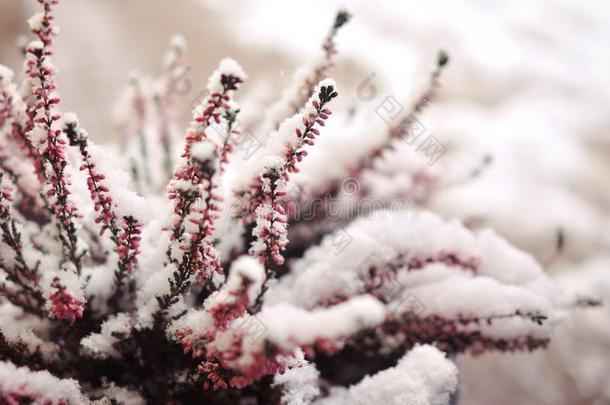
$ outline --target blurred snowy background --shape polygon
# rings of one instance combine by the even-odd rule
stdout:
[[[180,96],[189,107],[205,87],[205,79],[223,57],[231,56],[240,62],[250,77],[242,95],[245,116],[249,103],[272,101],[289,81],[295,69],[315,54],[338,8],[345,7],[354,18],[338,35],[338,61],[332,75],[338,81],[341,109],[373,110],[389,95],[408,106],[425,83],[440,48],[447,50],[452,58],[436,103],[423,115],[421,122],[448,150],[435,168],[447,185],[434,193],[426,206],[446,217],[457,217],[473,228],[491,226],[515,245],[531,253],[568,289],[586,288],[610,299],[610,84],[610,1],[532,1],[494,2],[473,0],[458,2],[375,1],[251,2],[230,1],[98,0],[62,0],[56,17],[61,27],[55,60],[64,110],[76,110],[96,141],[106,143],[113,141],[112,107],[131,70],[154,75],[160,70],[162,56],[172,34],[180,33],[187,39],[189,72]],[[529,355],[485,355],[476,359],[464,357],[458,359],[462,373],[461,404],[610,404],[610,309],[606,309],[569,313],[555,335],[549,350]],[[1,0],[0,5],[0,60],[18,71],[19,51],[14,39],[27,31],[26,21],[35,4],[21,0]],[[488,155],[492,163],[476,178],[460,183]]]

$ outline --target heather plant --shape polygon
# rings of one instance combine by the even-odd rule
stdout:
[[[566,308],[584,303],[551,282],[536,261],[488,229],[474,233],[457,221],[447,221],[418,207],[440,186],[442,171],[409,145],[420,115],[437,93],[442,72],[448,64],[448,55],[441,51],[428,84],[414,105],[389,127],[360,114],[339,119],[334,103],[341,93],[329,75],[336,52],[336,34],[351,16],[339,11],[316,59],[300,68],[278,101],[255,114],[259,119],[242,123],[236,97],[247,76],[235,60],[223,59],[211,76],[183,136],[179,120],[181,105],[174,88],[186,69],[184,39],[173,38],[158,79],[133,75],[120,100],[116,126],[121,150],[96,145],[73,113],[62,113],[52,61],[54,36],[58,33],[53,13],[58,0],[37,0],[43,10],[28,20],[34,39],[27,47],[21,86],[17,88],[11,70],[0,66],[0,404],[40,403],[45,404],[233,403],[286,404],[442,404],[457,399],[458,370],[452,359],[459,354],[525,351],[543,348],[549,343],[552,324]],[[318,146],[318,139],[366,132],[368,140],[347,150]],[[298,215],[306,204],[308,216]]]

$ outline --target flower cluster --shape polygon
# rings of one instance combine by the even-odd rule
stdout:
[[[180,101],[172,92],[184,68],[185,40],[173,39],[160,78],[132,77],[117,125],[122,135],[120,152],[95,145],[74,114],[60,112],[52,60],[55,0],[38,0],[43,10],[29,21],[37,40],[27,45],[23,90],[17,93],[10,70],[0,66],[0,337],[0,403],[84,404],[200,403],[223,404],[250,401],[267,404],[449,403],[457,388],[457,368],[449,357],[465,353],[528,351],[545,347],[551,339],[551,323],[564,309],[594,301],[564,292],[547,277],[538,263],[489,230],[474,232],[457,221],[447,222],[420,206],[414,219],[401,210],[371,210],[367,216],[330,221],[325,214],[328,206],[316,204],[313,222],[293,218],[288,205],[327,193],[337,205],[375,194],[380,165],[392,166],[388,161],[436,91],[448,57],[441,53],[423,94],[395,128],[380,128],[363,119],[360,131],[377,140],[365,148],[356,148],[340,157],[320,145],[342,129],[334,102],[339,93],[337,83],[326,77],[332,66],[337,32],[349,19],[349,13],[339,12],[323,42],[321,57],[297,72],[287,91],[253,124],[237,120],[240,108],[235,99],[246,76],[236,61],[224,58],[212,75],[182,140],[178,135]],[[417,179],[435,177],[433,170],[415,166],[401,173],[411,181],[391,188],[393,193],[412,194],[412,183],[424,188],[421,200],[435,188]],[[239,156],[244,136],[253,136],[261,144],[251,155]],[[357,188],[342,188],[347,178]],[[311,182],[312,195],[302,191]]]
[[[54,281],[55,292],[48,297],[51,304],[50,313],[58,319],[67,321],[68,323],[73,324],[77,318],[82,318],[83,314],[83,302],[73,297],[70,293],[65,291],[59,283],[59,279],[57,277]]]
[[[231,95],[239,86],[245,77],[239,65],[231,59],[226,59],[221,62],[217,71],[210,79],[208,85],[209,95],[194,112],[191,124],[187,132],[184,150],[168,186],[168,198],[173,201],[173,217],[171,225],[171,242],[167,251],[168,262],[166,267],[173,273],[169,285],[169,292],[157,298],[160,309],[164,310],[176,303],[180,296],[189,288],[191,276],[196,276],[198,282],[212,281],[213,277],[222,277],[223,273],[218,253],[212,242],[215,221],[219,215],[221,198],[218,191],[221,159],[218,151],[220,147],[209,139],[206,132],[213,124],[230,126],[230,115],[226,115],[232,108]]]

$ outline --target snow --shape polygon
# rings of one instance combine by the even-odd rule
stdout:
[[[491,227],[518,247],[527,248],[539,261],[548,258],[555,248],[555,236],[560,228],[566,235],[570,235],[571,243],[567,244],[563,254],[577,261],[595,253],[595,244],[604,234],[604,227],[595,224],[603,224],[605,219],[601,212],[589,205],[586,200],[561,186],[554,185],[554,180],[546,179],[535,180],[530,174],[523,179],[511,177],[497,169],[483,178],[459,188],[450,188],[435,196],[429,208],[453,217],[474,218],[485,218],[485,225]],[[515,226],[513,218],[522,218],[520,226]],[[535,192],[536,199],[529,198]],[[540,183],[546,186],[541,188]]]
[[[105,183],[109,185],[110,194],[113,199],[113,206],[118,217],[132,216],[141,223],[145,223],[153,217],[153,211],[148,201],[132,189],[131,177],[122,168],[116,156],[104,147],[89,142],[89,151],[97,167],[97,171],[105,176]]]
[[[229,75],[233,76],[242,80],[242,81],[246,79],[246,75],[241,67],[234,59],[226,58],[221,60],[217,68],[208,79],[207,86],[208,94],[219,93],[222,91],[221,79],[222,75]]]
[[[175,265],[170,264],[163,266],[151,275],[146,281],[142,288],[138,293],[138,324],[142,327],[148,327],[152,326],[153,319],[152,316],[158,309],[158,303],[155,297],[167,294],[170,290],[169,280],[177,269]],[[154,267],[158,269],[158,265],[164,262],[160,262]]]
[[[349,336],[361,330],[374,327],[383,321],[385,314],[385,310],[382,304],[374,298],[367,296],[353,298],[345,302],[329,308],[307,311],[288,304],[280,304],[264,307],[259,316],[260,321],[267,327],[267,339],[280,346],[292,346],[291,342],[297,342],[304,345],[313,344],[316,339],[323,338],[333,340]]]
[[[420,213],[417,220],[397,220],[394,212],[378,212],[368,217],[357,220],[344,230],[343,238],[348,242],[346,246],[336,235],[327,236],[320,245],[309,249],[301,260],[295,263],[291,272],[269,289],[265,302],[265,309],[290,304],[303,309],[319,310],[335,297],[358,297],[366,292],[366,283],[371,281],[370,268],[391,270],[392,278],[386,280],[372,292],[387,301],[386,310],[396,315],[404,315],[413,311],[417,317],[439,316],[445,319],[457,319],[461,317],[486,319],[493,318],[490,323],[457,325],[460,329],[475,328],[491,338],[512,339],[529,336],[545,339],[550,336],[550,325],[561,316],[560,308],[566,308],[572,298],[554,285],[530,256],[512,247],[489,230],[474,234],[455,221],[445,222],[435,215],[425,212]],[[541,325],[523,315],[547,317],[548,321]],[[443,256],[451,253],[459,262],[444,261]],[[285,321],[290,325],[298,321]],[[337,245],[343,249],[337,252]]]
[[[461,272],[443,264],[434,263],[426,266],[419,270],[406,273],[400,273],[398,281],[411,293],[426,301],[427,311],[431,314],[444,314],[451,316],[460,313],[467,315],[483,314],[498,315],[514,312],[515,308],[519,309],[523,312],[540,311],[547,313],[551,312],[551,305],[548,299],[544,296],[516,285],[503,284],[494,279],[483,276],[475,276],[469,273]],[[446,293],[439,295],[433,291],[445,290],[448,286],[455,286]],[[451,307],[446,306],[447,301],[452,303]]]
[[[4,88],[9,86],[12,82],[12,81],[14,74],[12,70],[6,66],[1,64],[0,65],[0,88]]]
[[[449,403],[449,396],[457,388],[457,378],[458,370],[452,362],[446,359],[444,354],[432,346],[416,346],[401,359],[395,367],[386,369],[371,376],[367,376],[360,382],[348,388],[333,388],[329,397],[314,402],[315,405],[363,405],[376,404],[399,405],[444,405]]]
[[[61,268],[56,260],[49,260],[46,267],[48,267],[50,271],[41,271],[42,276],[41,285],[43,291],[43,295],[48,299],[50,295],[56,292],[56,288],[52,286],[53,283],[56,277],[61,285],[75,298],[84,302],[84,298],[83,285],[74,268],[73,264],[68,262],[61,264]],[[47,300],[47,304],[50,309],[51,302]]]
[[[184,316],[172,323],[168,329],[168,335],[171,337],[175,337],[178,331],[188,328],[194,336],[203,336],[213,325],[213,319],[209,312],[196,309],[198,310],[191,310]]]
[[[163,63],[164,67],[171,68],[180,61],[180,59],[187,49],[187,45],[186,40],[182,35],[176,34],[171,37],[170,42],[170,49],[166,52]]]
[[[362,289],[370,267],[383,265],[399,258],[401,263],[425,260],[442,260],[443,254],[452,253],[464,263],[470,263],[480,274],[494,278],[504,284],[515,284],[538,294],[546,294],[549,300],[554,290],[547,292],[541,287],[549,287],[550,283],[537,263],[530,257],[509,246],[491,232],[473,234],[456,221],[445,222],[437,216],[428,212],[421,212],[415,221],[397,212],[376,212],[366,218],[358,219],[340,233],[327,236],[320,245],[309,249],[301,260],[295,263],[292,272],[280,281],[277,286],[269,291],[267,302],[272,303],[286,301],[309,308],[319,302],[337,295],[354,295]],[[458,266],[453,272],[470,272]],[[426,271],[414,270],[413,278]],[[344,249],[337,253],[338,248]]]
[[[120,357],[120,353],[115,349],[114,344],[118,342],[122,339],[129,336],[131,332],[131,323],[129,315],[121,313],[111,316],[111,317],[102,323],[100,332],[91,334],[83,338],[80,343],[85,353],[91,356],[101,358],[116,357]]]
[[[64,124],[69,125],[78,125],[79,121],[77,115],[73,112],[64,112],[62,116],[62,120]]]
[[[325,78],[319,82],[314,91],[312,97],[317,94],[318,94],[321,88],[321,87],[325,87],[332,86],[336,91],[337,89],[337,85],[335,80],[331,78]]]
[[[215,157],[216,152],[216,148],[212,142],[208,142],[204,141],[205,142],[199,142],[193,145],[191,149],[191,155],[194,159],[198,161],[203,162],[210,160]]]
[[[420,271],[414,272],[400,279],[400,285],[405,286],[405,292],[399,293],[390,305],[399,312],[411,309],[407,306],[409,297],[415,297],[422,308],[418,315],[423,317],[433,315],[437,315],[450,319],[454,319],[460,316],[486,318],[512,315],[518,312],[524,314],[538,314],[552,317],[556,313],[550,303],[545,297],[525,289],[516,286],[502,284],[495,280],[485,277],[475,277],[468,274],[455,274],[455,271],[443,265],[434,264],[426,267]],[[488,331],[490,335],[508,338],[519,336],[532,335],[540,337],[547,337],[551,334],[548,326],[541,327],[536,322],[518,317],[508,319],[498,319],[483,325],[483,329]],[[440,280],[429,279],[438,275]],[[420,280],[414,281],[418,275]],[[443,295],[437,292],[443,290]]]
[[[59,379],[50,374],[48,371],[39,371],[33,372],[25,367],[17,367],[13,364],[9,362],[0,362],[0,397],[10,396],[12,392],[17,393],[24,392],[32,395],[35,399],[36,403],[60,403],[62,400],[77,404],[85,404],[90,402],[81,394],[79,385],[75,380],[69,379]]]
[[[312,400],[320,394],[320,389],[318,383],[319,373],[314,364],[307,362],[304,358],[303,352],[299,349],[295,352],[295,357],[289,361],[287,370],[281,374],[275,374],[273,381],[273,385],[282,389],[282,396],[281,401],[282,405],[306,405],[311,404]]]
[[[470,402],[476,401],[492,403],[498,398],[509,396],[515,397],[520,403],[534,403],[544,405],[568,405],[574,402],[575,398],[596,398],[600,404],[610,400],[609,384],[610,368],[605,358],[610,334],[607,327],[610,312],[606,304],[610,299],[610,283],[607,276],[607,271],[610,261],[608,255],[602,254],[576,266],[563,264],[557,269],[559,273],[554,277],[554,281],[575,296],[602,299],[605,305],[600,308],[572,308],[565,316],[561,323],[554,326],[551,342],[547,350],[531,354],[504,356],[488,355],[475,359],[465,357],[461,363],[464,383],[470,389],[463,391],[463,401]],[[566,381],[572,382],[567,386]]]
[[[362,284],[359,278],[367,273],[369,265],[383,264],[402,254],[405,262],[415,259],[440,256],[442,252],[455,252],[466,259],[476,258],[480,255],[480,251],[472,234],[457,222],[444,223],[439,217],[431,213],[422,212],[416,221],[406,220],[396,222],[400,213],[380,212],[365,218],[358,219],[342,232],[325,237],[320,245],[310,248],[301,260],[295,263],[291,274],[281,280],[277,288],[269,292],[268,302],[285,299],[309,307],[320,300],[343,294],[352,294],[359,289]],[[293,285],[299,285],[298,291],[290,291]],[[338,248],[344,249],[337,253]]]
[[[40,124],[36,124],[28,134],[28,136],[32,144],[43,154],[46,149],[47,135],[47,131],[45,127]]]
[[[228,289],[233,290],[243,283],[240,281],[245,278],[251,281],[255,284],[259,284],[263,282],[265,275],[263,266],[254,258],[247,256],[242,256],[235,260],[232,264],[229,277],[226,284]]]
[[[218,67],[218,71],[222,74],[229,75],[233,76],[242,80],[243,82],[247,77],[242,68],[234,59],[230,58],[224,58],[220,63]]]
[[[104,312],[108,311],[107,304],[107,300],[113,295],[115,284],[115,278],[116,261],[112,260],[109,260],[109,264],[105,264],[96,266],[87,266],[82,269],[82,278],[88,280],[85,286],[85,293],[87,297],[91,297],[88,302],[92,309]],[[107,248],[110,252],[113,248],[108,246]],[[111,255],[109,259],[113,259]]]
[[[145,399],[135,390],[118,386],[112,382],[98,392],[99,394],[104,396],[102,398],[93,402],[96,405],[112,405],[119,402],[122,405],[145,405],[146,403]]]
[[[35,41],[31,41],[27,46],[27,49],[36,50],[40,50],[44,48],[44,45],[42,41],[34,40]]]
[[[279,170],[285,162],[285,159],[282,158],[278,156],[268,156],[268,157],[264,159],[263,167],[267,170]]]
[[[29,19],[28,20],[28,24],[31,30],[35,31],[39,31],[43,28],[43,24],[44,18],[45,16],[43,12],[39,12],[35,14]]]
[[[280,163],[279,159],[283,159],[287,150],[294,149],[300,149],[303,147],[302,142],[296,134],[295,130],[304,128],[303,119],[311,113],[316,113],[312,103],[314,101],[318,101],[318,94],[321,87],[330,85],[334,86],[336,91],[336,83],[331,79],[324,79],[317,84],[310,98],[307,100],[302,109],[293,115],[283,120],[277,129],[270,134],[263,147],[259,147],[250,158],[246,159],[241,166],[234,169],[241,173],[251,173],[248,175],[241,175],[234,178],[234,182],[231,187],[237,191],[245,190],[251,184],[252,180],[258,177],[264,173],[269,163],[272,162],[273,167]],[[324,127],[319,132],[325,132]],[[332,100],[328,105],[332,105]]]
[[[229,276],[224,286],[216,293],[209,297],[205,304],[206,308],[211,308],[219,304],[227,304],[233,302],[239,298],[239,295],[236,295],[244,285],[245,279],[252,283],[248,287],[247,292],[249,305],[253,305],[261,290],[262,285],[265,279],[265,270],[258,260],[249,256],[242,256],[233,262],[229,272]]]
[[[546,297],[556,306],[565,308],[569,303],[569,295],[566,290],[562,288],[552,281],[544,271],[542,267],[533,256],[512,246],[492,229],[486,229],[479,232],[477,239],[481,249],[485,254],[481,256],[479,269],[482,275],[487,275],[503,283],[511,284],[524,287]],[[510,260],[503,259],[510,257]]]
[[[58,354],[58,346],[52,342],[45,342],[33,332],[31,328],[24,327],[23,323],[7,319],[3,317],[3,321],[0,325],[0,333],[11,345],[20,344],[24,344],[30,353],[34,353],[38,351],[46,361],[57,360]]]

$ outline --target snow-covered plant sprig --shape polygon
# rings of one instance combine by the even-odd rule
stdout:
[[[186,42],[182,36],[177,35],[172,38],[170,48],[167,52],[164,62],[164,73],[158,86],[155,98],[155,103],[158,109],[159,115],[159,137],[162,145],[165,174],[170,179],[173,167],[173,148],[178,136],[178,128],[176,124],[179,107],[177,100],[177,82],[181,76],[187,72],[184,63],[186,47]]]
[[[293,117],[280,126],[278,133],[272,136],[269,147],[271,155],[263,169],[263,173],[253,183],[250,187],[251,200],[245,203],[252,208],[256,216],[256,225],[253,231],[253,235],[256,240],[249,252],[259,257],[268,270],[268,277],[272,276],[270,271],[272,264],[281,265],[285,262],[281,252],[288,242],[287,237],[287,223],[286,213],[279,199],[286,194],[282,189],[290,174],[298,171],[297,165],[308,153],[302,148],[307,145],[313,145],[315,137],[320,134],[319,127],[324,126],[331,113],[328,105],[337,95],[336,86],[332,80],[325,80],[320,83],[303,111]],[[294,128],[293,123],[301,119],[301,123]],[[275,150],[281,153],[273,156]],[[283,145],[276,146],[279,142]]]
[[[383,155],[394,148],[397,140],[404,140],[413,135],[414,128],[418,123],[417,119],[434,98],[439,86],[439,79],[442,72],[447,66],[449,62],[449,55],[444,51],[440,51],[437,57],[437,63],[430,76],[428,85],[417,99],[408,112],[394,125],[388,131],[388,135],[384,143],[369,151],[366,156],[362,157],[359,162],[349,169],[350,175],[354,177],[359,178],[365,170],[369,170],[373,168],[375,164]]]
[[[218,191],[220,168],[219,146],[210,140],[206,132],[212,124],[221,124],[227,117],[226,112],[233,108],[231,101],[232,94],[244,80],[245,76],[240,66],[232,59],[225,59],[220,64],[218,69],[210,78],[207,88],[209,95],[194,112],[192,121],[186,135],[184,150],[168,187],[168,196],[173,202],[173,217],[171,227],[171,242],[167,252],[168,262],[166,266],[172,274],[169,280],[169,290],[163,294],[156,296],[160,309],[164,310],[176,303],[178,299],[189,287],[193,275],[201,283],[217,278],[223,274],[218,253],[212,243],[212,235],[220,207],[221,198]]]
[[[61,115],[56,108],[60,100],[56,95],[55,68],[51,61],[53,37],[59,31],[54,24],[53,7],[57,4],[57,0],[38,0],[44,11],[35,15],[29,20],[30,28],[38,39],[30,43],[26,49],[26,75],[31,97],[26,102],[28,119],[26,129],[26,134],[30,142],[39,154],[45,183],[42,190],[55,223],[58,237],[65,252],[62,266],[64,273],[68,274],[72,281],[63,280],[60,276],[53,276],[50,287],[55,291],[48,297],[52,305],[51,311],[54,315],[72,322],[74,318],[82,316],[84,302],[74,296],[79,291],[69,291],[74,287],[78,288],[75,278],[80,274],[84,252],[79,243],[76,221],[78,216],[77,209],[72,200],[69,175],[66,171],[67,164],[65,148],[67,143],[62,131],[58,125]]]
[[[30,264],[26,261],[25,255],[23,250],[22,237],[9,205],[13,200],[11,188],[3,181],[4,173],[0,173],[0,224],[1,240],[11,251],[11,255],[5,254],[0,260],[0,267],[3,271],[7,281],[19,288],[15,290],[4,282],[0,286],[4,296],[12,302],[37,315],[41,314],[40,308],[44,305],[44,299],[39,285],[40,279],[39,267],[40,263]]]
[[[336,37],[340,29],[351,20],[351,16],[346,10],[340,10],[336,15],[332,25],[322,43],[319,55],[312,61],[299,68],[294,75],[294,79],[275,103],[269,107],[265,114],[265,117],[257,133],[258,133],[262,142],[266,142],[267,138],[275,131],[285,119],[297,113],[306,103],[315,91],[315,87],[327,76],[330,69],[332,68],[337,50],[335,42]]]
[[[109,187],[105,183],[106,176],[100,172],[89,150],[89,137],[86,131],[80,127],[75,114],[64,114],[64,132],[69,140],[70,145],[78,149],[82,162],[80,170],[85,171],[87,175],[87,185],[96,212],[95,223],[100,225],[99,235],[102,236],[107,229],[111,234],[110,238],[115,246],[115,250],[118,256],[117,267],[115,272],[116,292],[114,297],[122,292],[125,278],[129,276],[137,263],[137,258],[141,237],[141,223],[131,215],[119,216],[116,211],[116,204],[111,196]]]

